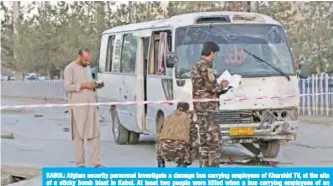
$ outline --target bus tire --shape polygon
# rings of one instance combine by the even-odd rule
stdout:
[[[270,141],[260,142],[259,144],[261,152],[264,158],[276,158],[278,156],[280,149],[280,140],[274,140]]]
[[[140,133],[136,133],[136,132],[131,131],[129,132],[129,136],[128,143],[131,144],[138,144],[139,142],[140,137]]]
[[[158,135],[160,129],[164,123],[165,119],[164,114],[162,111],[159,111],[156,118],[156,135]]]
[[[111,112],[112,126],[112,131],[114,139],[117,144],[122,145],[127,144],[129,139],[129,132],[120,122],[117,112],[116,108],[111,108]]]

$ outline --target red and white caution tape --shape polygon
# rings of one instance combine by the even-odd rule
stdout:
[[[5,106],[1,106],[1,110],[14,110],[19,109],[40,108],[47,108],[66,107],[70,107],[91,106],[100,106],[121,105],[142,104],[166,104],[170,103],[189,102],[210,102],[214,101],[235,102],[239,102],[246,101],[252,99],[258,100],[273,99],[283,99],[295,97],[297,95],[287,95],[283,96],[273,96],[267,97],[269,96],[249,97],[239,97],[223,99],[222,100],[218,99],[203,99],[181,100],[164,100],[142,101],[124,101],[106,102],[86,103],[82,103],[60,104],[43,104],[21,105],[17,105],[11,106],[9,105]],[[332,95],[333,93],[321,93],[317,94],[303,94],[299,95],[302,97],[311,96],[324,95],[328,95],[326,94]]]

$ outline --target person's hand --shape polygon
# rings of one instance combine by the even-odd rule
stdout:
[[[81,84],[81,89],[88,89],[93,90],[97,88],[98,86],[99,85],[93,82],[89,82],[87,83]]]
[[[221,85],[223,89],[228,87],[229,83],[230,82],[226,80],[222,80],[221,83]]]

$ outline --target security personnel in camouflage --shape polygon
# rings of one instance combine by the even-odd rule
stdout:
[[[189,104],[187,103],[180,103],[177,105],[177,109],[172,115],[168,116],[165,122],[161,127],[158,134],[157,143],[156,141],[157,147],[157,155],[158,167],[165,167],[165,161],[172,161],[177,163],[177,167],[186,167],[192,164],[193,157],[191,151],[191,136],[194,135],[190,133],[191,121],[189,117],[188,118]]]
[[[219,167],[219,161],[221,156],[222,144],[222,137],[220,128],[218,115],[219,109],[219,101],[212,101],[208,102],[197,102],[193,103],[195,115],[192,122],[196,123],[199,130],[199,155],[200,167]],[[224,88],[228,87],[228,81],[224,80],[219,84],[217,83],[216,78],[214,72],[212,68],[212,64],[216,54],[219,50],[219,46],[214,42],[208,41],[204,43],[201,55],[202,55],[200,60],[196,62],[191,72],[191,78],[193,87],[192,91],[193,99],[218,99],[220,95],[226,92]]]
[[[196,120],[195,122],[195,118],[196,116],[194,112],[191,112],[189,115],[189,116],[191,120],[191,126],[190,130],[191,136],[190,142],[191,140],[191,152],[194,159],[198,158],[199,156],[199,147],[198,128],[198,124]]]

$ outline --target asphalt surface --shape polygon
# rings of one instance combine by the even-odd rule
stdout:
[[[69,118],[65,108],[49,108],[45,109],[36,109],[9,111],[1,111],[1,132],[13,132],[16,139],[1,139],[1,164],[34,167],[57,166],[74,166],[73,145],[72,147],[70,132],[67,132],[63,129],[69,127]],[[332,138],[333,130],[333,125],[326,121],[332,118],[323,119],[317,123],[313,121],[308,123],[303,121],[299,128],[299,133],[296,140],[282,146],[278,159],[281,162],[280,166],[333,166],[333,142]],[[154,143],[154,138],[151,136],[142,136],[140,145],[118,145],[114,142],[111,131],[110,120],[108,114],[107,109],[101,109],[100,113],[106,120],[101,123],[101,160],[104,166],[117,167],[156,167]],[[21,99],[6,98],[2,98],[1,105],[14,105],[42,103],[42,101],[25,100]],[[237,156],[246,154],[246,150],[236,144],[235,146],[228,146],[223,148],[224,154]],[[197,160],[192,166],[199,166]],[[171,164],[167,166],[175,166]]]

